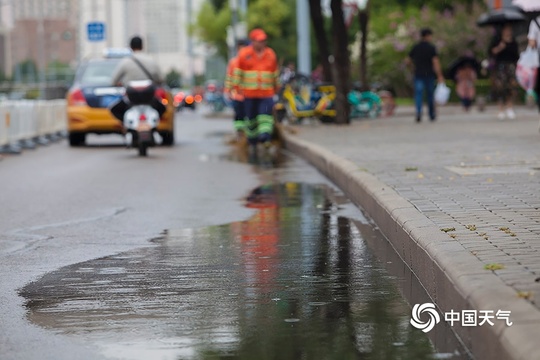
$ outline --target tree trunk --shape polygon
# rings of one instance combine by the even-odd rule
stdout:
[[[360,11],[358,15],[359,22],[361,34],[360,53],[360,77],[361,87],[362,91],[366,91],[370,90],[369,83],[367,77],[367,52],[366,48],[367,38],[367,33],[369,17],[369,13],[367,8]]]
[[[350,110],[347,95],[350,89],[350,60],[348,48],[348,44],[347,29],[344,20],[342,6],[342,0],[331,0],[332,18],[332,27],[334,52],[334,62],[333,66],[335,71],[334,84],[336,88],[336,98],[335,102],[336,114],[336,123],[341,124],[348,124],[350,120],[349,118]]]
[[[323,73],[324,81],[332,82],[332,70],[331,65],[329,61],[330,52],[329,50],[328,41],[324,25],[324,18],[322,13],[321,0],[309,0],[310,11],[310,15],[313,27],[318,48],[319,61],[323,68]],[[303,0],[296,0],[301,1]]]

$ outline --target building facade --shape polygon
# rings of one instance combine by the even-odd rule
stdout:
[[[195,18],[197,12],[204,0],[81,0],[81,6],[79,26],[79,58],[98,55],[106,48],[127,47],[131,36],[138,35],[143,38],[145,51],[149,53],[157,60],[165,74],[172,70],[182,73],[184,79],[189,78],[195,74],[204,73],[205,59],[204,47],[196,45],[194,41],[189,37],[188,30],[190,21]],[[88,40],[86,24],[97,21],[105,24],[106,33],[103,41],[94,42]]]
[[[204,47],[196,45],[188,33],[189,22],[194,19],[199,8],[204,0],[0,0],[0,50],[0,69],[5,75],[17,77],[18,65],[32,61],[41,72],[54,61],[70,65],[74,69],[79,61],[87,57],[100,56],[105,48],[116,47],[127,47],[131,36],[138,35],[143,38],[146,51],[158,61],[164,73],[175,70],[187,78],[204,72],[205,60]],[[88,34],[88,24],[94,22],[103,23],[105,30],[103,40],[91,41]]]
[[[39,69],[43,69],[55,62],[70,64],[76,56],[77,41],[75,36],[77,29],[76,15],[78,11],[76,0],[58,0],[52,1],[30,0],[2,0],[0,7],[1,14],[0,18],[1,22],[0,31],[2,55],[0,61],[0,68],[5,75],[17,77],[20,66],[25,63],[33,63]]]

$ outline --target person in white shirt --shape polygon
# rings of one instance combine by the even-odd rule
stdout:
[[[540,41],[540,15],[536,19],[531,20],[529,28],[528,37],[527,35],[528,41],[528,45],[533,48],[538,50],[540,55],[540,47],[539,49]],[[540,111],[540,74],[538,74],[536,80],[535,91],[537,95],[537,103]]]

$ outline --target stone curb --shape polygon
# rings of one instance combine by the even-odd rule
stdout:
[[[468,251],[460,244],[438,228],[434,223],[394,190],[350,161],[340,157],[325,148],[288,133],[281,126],[277,126],[285,147],[308,161],[332,181],[357,205],[366,211],[394,247],[402,259],[411,269],[441,312],[468,310],[502,310],[511,311],[512,326],[506,326],[503,320],[494,319],[495,326],[486,325],[474,327],[453,326],[454,331],[476,359],[540,359],[540,344],[538,338],[540,327],[540,314],[534,306],[524,299],[519,298],[514,290],[504,284],[502,280],[492,272],[483,268],[484,264]]]

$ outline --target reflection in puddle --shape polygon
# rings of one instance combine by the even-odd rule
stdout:
[[[433,359],[433,351],[427,336],[409,325],[410,309],[400,296],[394,280],[371,254],[357,226],[348,219],[337,215],[336,206],[326,196],[328,188],[295,183],[260,186],[247,197],[246,206],[255,210],[254,215],[246,221],[200,229],[171,230],[166,237],[156,241],[157,246],[73,265],[45,275],[40,281],[26,286],[20,293],[26,298],[30,319],[42,327],[83,339],[100,347],[106,356],[127,359],[219,359]]]

